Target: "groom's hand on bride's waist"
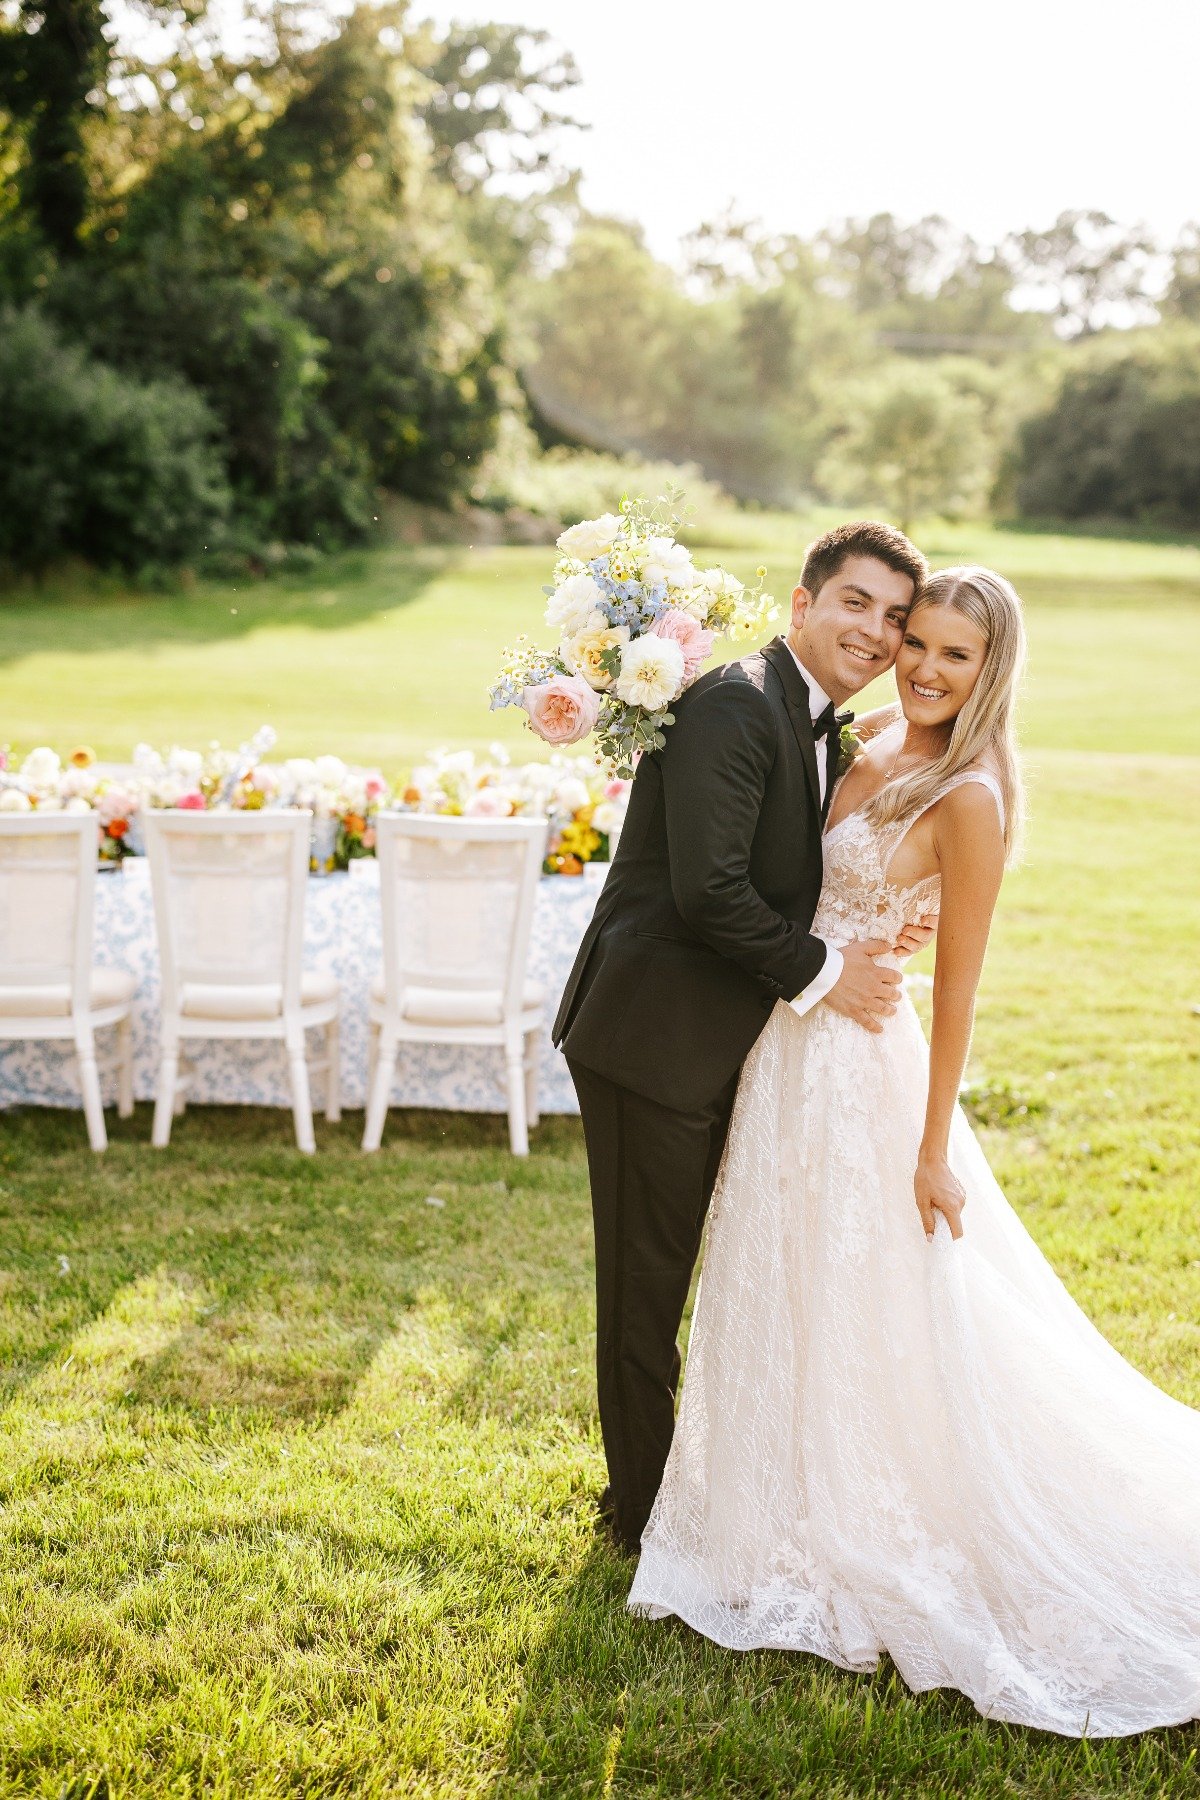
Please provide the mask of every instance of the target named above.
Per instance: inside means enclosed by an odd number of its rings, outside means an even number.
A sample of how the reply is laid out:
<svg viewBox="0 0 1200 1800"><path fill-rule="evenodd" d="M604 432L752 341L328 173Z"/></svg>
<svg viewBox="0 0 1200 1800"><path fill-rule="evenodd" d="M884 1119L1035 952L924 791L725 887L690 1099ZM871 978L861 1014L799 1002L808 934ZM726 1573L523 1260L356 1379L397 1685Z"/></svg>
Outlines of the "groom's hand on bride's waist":
<svg viewBox="0 0 1200 1800"><path fill-rule="evenodd" d="M885 1021L897 1008L901 989L901 977L898 971L880 966L875 959L892 951L891 944L878 939L848 943L842 950L843 965L838 980L824 999L824 1004L872 1032L881 1033Z"/></svg>

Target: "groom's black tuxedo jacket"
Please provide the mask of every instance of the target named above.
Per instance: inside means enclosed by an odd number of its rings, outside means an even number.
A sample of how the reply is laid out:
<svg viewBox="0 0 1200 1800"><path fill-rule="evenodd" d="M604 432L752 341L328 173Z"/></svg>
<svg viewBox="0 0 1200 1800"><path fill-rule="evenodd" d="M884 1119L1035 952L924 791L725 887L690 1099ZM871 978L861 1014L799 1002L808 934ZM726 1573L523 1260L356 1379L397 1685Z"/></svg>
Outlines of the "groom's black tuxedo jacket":
<svg viewBox="0 0 1200 1800"><path fill-rule="evenodd" d="M571 1059L663 1105L687 1112L706 1106L738 1071L778 998L792 999L821 971L826 950L809 932L822 883L822 815L817 760L827 749L814 743L808 689L786 643L778 639L760 652L705 674L677 703L664 749L641 759L618 849L563 995L553 1034Z"/></svg>

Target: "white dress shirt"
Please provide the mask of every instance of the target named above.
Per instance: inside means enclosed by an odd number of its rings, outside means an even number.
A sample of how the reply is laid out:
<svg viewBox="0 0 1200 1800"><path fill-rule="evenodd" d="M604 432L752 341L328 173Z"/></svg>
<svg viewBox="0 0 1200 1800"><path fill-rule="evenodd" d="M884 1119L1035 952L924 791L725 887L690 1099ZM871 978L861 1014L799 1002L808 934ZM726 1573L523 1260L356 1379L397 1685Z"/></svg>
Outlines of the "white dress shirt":
<svg viewBox="0 0 1200 1800"><path fill-rule="evenodd" d="M826 960L818 974L790 1003L795 1011L802 1015L823 999L836 983L842 971L843 959L841 951L835 946L826 942ZM811 717L814 723L830 702L830 698L810 674L788 644L788 649L808 688ZM823 805L827 789L829 759L826 744L819 746L817 759L820 796Z"/></svg>

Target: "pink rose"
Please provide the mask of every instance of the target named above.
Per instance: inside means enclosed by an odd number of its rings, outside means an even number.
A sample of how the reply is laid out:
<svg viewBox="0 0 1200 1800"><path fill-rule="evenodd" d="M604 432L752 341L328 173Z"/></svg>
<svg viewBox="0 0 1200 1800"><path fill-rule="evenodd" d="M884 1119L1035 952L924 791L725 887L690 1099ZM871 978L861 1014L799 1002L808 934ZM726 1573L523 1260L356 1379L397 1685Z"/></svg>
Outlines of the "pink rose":
<svg viewBox="0 0 1200 1800"><path fill-rule="evenodd" d="M571 744L586 736L595 727L600 707L600 696L581 675L558 675L545 683L527 686L522 691L520 704L528 712L531 728L545 741L553 745Z"/></svg>
<svg viewBox="0 0 1200 1800"><path fill-rule="evenodd" d="M376 799L385 792L386 784L381 774L376 770L367 775L364 785L365 794L368 801Z"/></svg>
<svg viewBox="0 0 1200 1800"><path fill-rule="evenodd" d="M126 820L140 808L137 796L115 786L103 792L96 801L96 810L101 821L106 825L117 820Z"/></svg>
<svg viewBox="0 0 1200 1800"><path fill-rule="evenodd" d="M198 791L189 791L180 796L176 803L178 809L185 810L205 810L206 804L203 794Z"/></svg>
<svg viewBox="0 0 1200 1800"><path fill-rule="evenodd" d="M500 818L509 816L512 810L510 800L498 787L490 786L478 790L467 802L463 810L465 816L488 818Z"/></svg>
<svg viewBox="0 0 1200 1800"><path fill-rule="evenodd" d="M670 608L656 621L649 634L677 644L684 655L684 686L690 685L697 677L713 646L714 634L680 609Z"/></svg>
<svg viewBox="0 0 1200 1800"><path fill-rule="evenodd" d="M610 780L605 784L604 793L607 800L614 802L624 799L631 784L628 780L617 777Z"/></svg>

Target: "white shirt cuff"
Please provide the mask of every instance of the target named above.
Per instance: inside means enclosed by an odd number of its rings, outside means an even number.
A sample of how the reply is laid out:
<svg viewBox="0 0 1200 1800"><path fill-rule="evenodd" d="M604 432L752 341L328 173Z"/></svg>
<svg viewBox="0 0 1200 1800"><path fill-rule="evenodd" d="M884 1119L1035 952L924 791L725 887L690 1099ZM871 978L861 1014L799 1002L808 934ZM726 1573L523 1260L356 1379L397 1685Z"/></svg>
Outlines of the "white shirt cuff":
<svg viewBox="0 0 1200 1800"><path fill-rule="evenodd" d="M840 950L832 944L826 943L826 960L819 973L789 1004L799 1015L803 1015L826 996L836 983L842 972L844 959Z"/></svg>

